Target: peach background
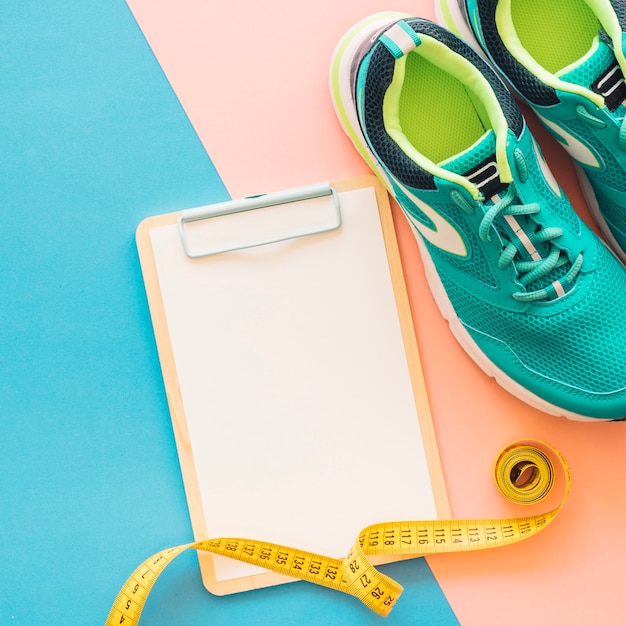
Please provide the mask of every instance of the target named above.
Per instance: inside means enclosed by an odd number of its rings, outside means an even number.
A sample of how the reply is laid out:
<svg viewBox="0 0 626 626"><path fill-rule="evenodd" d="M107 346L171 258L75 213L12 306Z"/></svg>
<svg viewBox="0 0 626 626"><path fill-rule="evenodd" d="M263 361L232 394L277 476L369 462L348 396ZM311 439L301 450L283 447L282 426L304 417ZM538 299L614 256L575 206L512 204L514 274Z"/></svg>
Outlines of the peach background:
<svg viewBox="0 0 626 626"><path fill-rule="evenodd" d="M394 214L453 516L459 518L523 515L530 511L505 503L493 487L490 476L492 462L502 446L518 438L542 438L558 448L569 462L573 476L573 492L557 520L534 539L503 549L468 554L435 556L427 560L462 625L507 624L623 624L626 602L623 591L626 548L626 500L620 474L626 442L626 423L583 424L545 415L514 399L485 376L456 344L434 304L425 282L415 240L396 206ZM335 180L369 172L336 121L328 90L328 63L337 41L352 24L371 13L393 10L434 18L432 0L398 0L391 6L378 0L297 2L285 0L222 2L209 0L127 0L130 7L229 192L236 197L329 180ZM584 219L589 219L568 157L524 109L555 175Z"/></svg>

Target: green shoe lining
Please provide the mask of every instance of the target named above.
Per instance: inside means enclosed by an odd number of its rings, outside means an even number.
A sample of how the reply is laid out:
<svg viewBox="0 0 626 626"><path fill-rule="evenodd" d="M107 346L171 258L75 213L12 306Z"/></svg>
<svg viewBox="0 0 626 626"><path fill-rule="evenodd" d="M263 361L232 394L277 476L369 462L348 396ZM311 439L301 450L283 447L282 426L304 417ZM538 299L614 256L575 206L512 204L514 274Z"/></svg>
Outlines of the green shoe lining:
<svg viewBox="0 0 626 626"><path fill-rule="evenodd" d="M512 181L512 174L506 153L508 124L496 94L482 72L464 57L437 40L425 34L420 34L421 42L417 48L396 60L393 77L383 100L383 118L386 131L393 141L417 164L434 175L463 186L475 199L481 196L477 186L466 178L441 167L441 163L471 147L488 130L493 130L496 138L496 158L502 182Z"/></svg>
<svg viewBox="0 0 626 626"><path fill-rule="evenodd" d="M404 82L399 101L399 121L405 136L418 151L435 163L439 163L465 150L478 140L485 132L485 126L478 113L470 95L462 84L455 78L416 53L410 53L407 57Z"/></svg>
<svg viewBox="0 0 626 626"><path fill-rule="evenodd" d="M601 27L600 22L586 2L582 0L511 0L511 13L514 26L522 46L539 64L551 73L555 73L584 56L590 48Z"/></svg>

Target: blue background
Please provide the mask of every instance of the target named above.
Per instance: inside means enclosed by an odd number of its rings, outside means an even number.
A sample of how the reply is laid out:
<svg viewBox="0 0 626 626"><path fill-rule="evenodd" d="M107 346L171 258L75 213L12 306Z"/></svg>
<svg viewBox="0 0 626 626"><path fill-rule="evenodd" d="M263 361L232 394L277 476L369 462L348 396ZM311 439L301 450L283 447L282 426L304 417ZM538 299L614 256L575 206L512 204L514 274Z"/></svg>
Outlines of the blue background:
<svg viewBox="0 0 626 626"><path fill-rule="evenodd" d="M120 0L5 0L0 5L0 400L3 427L0 442L0 625L103 624L117 592L134 568L157 550L193 540L134 237L136 226L147 216L228 199L227 192L125 3ZM195 553L187 551L169 567L155 585L140 624L375 624L383 621L352 598L303 582L216 599L202 587ZM382 568L405 586L405 592L385 624L457 624L455 618L423 558Z"/></svg>

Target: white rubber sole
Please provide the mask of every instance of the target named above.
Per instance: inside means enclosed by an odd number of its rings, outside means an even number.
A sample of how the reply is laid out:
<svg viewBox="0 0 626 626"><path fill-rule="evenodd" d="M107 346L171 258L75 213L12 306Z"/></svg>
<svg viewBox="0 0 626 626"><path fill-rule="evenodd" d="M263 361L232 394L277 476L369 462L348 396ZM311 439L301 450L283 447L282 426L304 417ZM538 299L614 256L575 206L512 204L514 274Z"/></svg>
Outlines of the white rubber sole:
<svg viewBox="0 0 626 626"><path fill-rule="evenodd" d="M413 229L414 234L419 247L427 282L436 304L441 314L448 323L454 337L468 355L480 368L483 372L495 380L502 388L528 405L550 415L566 418L573 421L588 422L595 422L612 421L612 418L594 418L568 411L544 400L521 385L497 367L492 361L488 359L472 338L467 330L457 317L429 254L419 234Z"/></svg>
<svg viewBox="0 0 626 626"><path fill-rule="evenodd" d="M391 12L377 14L363 20L351 28L339 42L332 56L330 76L331 97L339 122L359 152L393 197L393 188L386 172L370 149L360 127L351 93L352 61L357 50L383 27L407 16L406 14ZM544 400L515 381L501 370L482 352L456 314L444 288L431 257L420 235L408 220L419 247L429 288L441 314L448 323L452 333L461 346L474 362L490 377L511 394L531 406L545 413L577 421L610 421L610 419L593 418L565 410ZM451 0L450 4L456 7L461 18L460 11L455 1Z"/></svg>
<svg viewBox="0 0 626 626"><path fill-rule="evenodd" d="M358 151L389 190L390 186L384 170L367 146L367 142L361 130L353 100L351 79L352 73L352 61L358 49L377 32L398 20L409 16L403 13L395 12L382 12L363 19L346 32L335 48L331 59L330 80L331 99L338 119L342 127L354 144Z"/></svg>

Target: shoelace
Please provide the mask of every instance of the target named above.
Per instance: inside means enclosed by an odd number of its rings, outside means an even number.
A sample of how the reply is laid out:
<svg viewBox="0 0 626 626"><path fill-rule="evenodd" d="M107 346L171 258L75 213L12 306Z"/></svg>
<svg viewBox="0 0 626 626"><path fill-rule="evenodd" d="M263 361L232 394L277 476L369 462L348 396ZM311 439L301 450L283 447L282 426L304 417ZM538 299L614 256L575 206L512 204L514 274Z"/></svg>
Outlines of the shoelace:
<svg viewBox="0 0 626 626"><path fill-rule="evenodd" d="M514 203L517 193L512 183L508 188L506 194L489 208L480 223L479 232L480 239L487 242L491 241L491 229L496 218L501 215L526 216L539 213L541 209L539 203L534 203L522 205ZM518 280L525 287L549 274L556 268L568 263L568 259L561 249L554 244L550 243L550 251L546 257L542 257L536 260L516 260L515 265L520 275ZM497 263L499 269L503 270L513 261L520 251L514 241L509 240ZM530 302L549 298L549 293L544 287L530 292L517 292L513 294L513 298L522 302ZM534 238L539 242L543 243L551 242L562 235L562 229L558 227L546 227L534 233ZM577 258L565 276L565 280L572 283L580 270L582 265L582 253Z"/></svg>
<svg viewBox="0 0 626 626"><path fill-rule="evenodd" d="M568 258L559 247L551 242L562 235L562 229L558 227L547 227L533 233L533 237L537 242L549 244L549 252L546 256L533 260L515 259L521 252L515 241L509 240L498 259L497 265L500 270L504 269L515 260L515 266L519 274L519 282L525 287L546 276L555 269L569 262ZM517 193L514 184L510 184L504 196L488 207L481 221L478 234L482 241L488 242L492 240L492 228L496 219L500 216L506 215L515 216L527 216L539 213L541 209L540 205L536 203L524 204L515 204ZM516 292L511 296L516 300L522 302L531 302L550 298L550 293L545 287L539 289L523 292ZM573 283L582 266L583 259L580 253L562 280ZM453 192L452 196L455 203L465 210L474 212L475 208L469 204L461 194Z"/></svg>
<svg viewBox="0 0 626 626"><path fill-rule="evenodd" d="M607 126L606 122L590 113L583 104L577 104L575 108L576 114L591 126L595 128L602 129ZM620 127L618 133L618 143L621 150L626 152L626 116L621 119Z"/></svg>

